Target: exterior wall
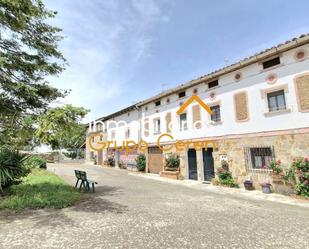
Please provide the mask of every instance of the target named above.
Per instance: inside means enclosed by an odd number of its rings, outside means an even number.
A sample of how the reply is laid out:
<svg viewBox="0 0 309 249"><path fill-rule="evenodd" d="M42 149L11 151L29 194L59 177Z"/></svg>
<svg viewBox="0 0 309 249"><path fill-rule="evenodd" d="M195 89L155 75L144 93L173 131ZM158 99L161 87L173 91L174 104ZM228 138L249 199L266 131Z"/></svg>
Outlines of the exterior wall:
<svg viewBox="0 0 309 249"><path fill-rule="evenodd" d="M173 139L162 140L168 146L178 140L214 140L217 148L213 153L216 169L220 164L220 154L226 154L230 161L230 169L239 182L249 177L261 179L269 176L256 172L249 172L245 162L244 147L257 146L274 146L276 158L287 164L295 157L308 155L309 129L309 112L300 109L297 97L298 92L295 86L295 79L299 76L309 74L309 58L300 61L295 58L295 53L302 49L309 51L308 44L280 54L281 64L271 68L263 70L261 63L255 63L245 67L238 71L232 72L219 77L219 86L209 89L206 82L187 88L185 97L180 99L176 93L160 98L161 106L155 106L155 102L145 104L132 111L124 113L103 122L106 124L110 121L124 121L128 125L107 126L106 132L108 140L112 140L111 133L116 130L115 142L121 147L122 141L132 140L136 142L144 140L151 146L156 145L159 134L154 134L154 120L160 118L160 133L172 133ZM188 129L180 132L179 125L179 116L175 113L183 103L194 94L196 94L209 106L220 104L221 122L216 123L210 122L210 115L200 107L200 114L194 108L195 102L186 108ZM274 113L268 113L266 93L280 89L284 89L285 94L287 110ZM184 178L188 178L187 150L177 152L181 158L180 171ZM203 180L203 159L201 151L197 151L198 180ZM200 119L202 123L201 129L192 129L193 120ZM172 131L167 130L167 119L172 121ZM130 130L130 138L125 138L125 130L128 126ZM164 156L169 153L176 153L175 147L171 152L163 152ZM144 120L150 121L147 125L142 124ZM235 74L240 74L239 78L235 80ZM145 127L149 128L149 132L145 132ZM304 82L303 89L308 89ZM242 105L247 105L246 109ZM236 111L240 112L237 116ZM243 98L234 100L239 97Z"/></svg>
<svg viewBox="0 0 309 249"><path fill-rule="evenodd" d="M241 70L242 78L239 82L234 80L235 73L230 73L219 78L219 86L213 89L207 89L207 85L203 83L197 86L186 89L186 98L179 99L177 93L161 99L161 105L157 108L153 102L141 107L142 114L142 118L149 120L150 132L150 136L144 136L144 132L142 132L142 139L155 144L159 135L153 134L154 129L153 122L154 119L160 118L161 122L161 132L166 132L165 116L170 112L172 116L173 128L172 133L175 139L202 138L217 136L222 136L232 134L239 134L279 130L308 127L309 121L309 113L299 112L295 89L294 77L309 71L309 60L307 59L300 62L296 61L294 57L295 52L301 48L296 48L281 55L281 65L266 70L262 70L262 65L257 63L249 66ZM186 109L189 129L186 131L179 131L179 117L175 114L180 105L192 96L194 89L198 90L197 95L206 103L210 106L219 102L221 105L221 111L222 123L216 124L210 124L210 116L203 110L201 110L201 120L206 124L201 129L195 130L191 129L193 121L192 114L192 104ZM267 100L262 93L272 90L281 89L286 89L285 95L288 111L280 113L269 113L267 109ZM236 119L234 103L234 95L243 91L247 92L249 119L244 122L238 122ZM273 73L277 78L276 82L271 84L267 83L267 77ZM215 93L215 98L211 98L211 93ZM309 50L309 46L307 45L302 47ZM166 102L169 98L169 103ZM146 105L148 110L145 110Z"/></svg>

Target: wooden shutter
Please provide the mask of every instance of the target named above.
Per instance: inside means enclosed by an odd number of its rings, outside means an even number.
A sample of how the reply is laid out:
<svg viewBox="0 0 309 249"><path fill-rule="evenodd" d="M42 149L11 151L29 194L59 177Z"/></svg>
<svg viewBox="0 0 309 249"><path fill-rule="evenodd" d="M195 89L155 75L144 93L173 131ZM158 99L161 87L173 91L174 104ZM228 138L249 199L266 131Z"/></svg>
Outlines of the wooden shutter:
<svg viewBox="0 0 309 249"><path fill-rule="evenodd" d="M234 102L235 108L236 120L241 122L242 121L246 121L249 119L248 102L247 92L241 92L234 95Z"/></svg>
<svg viewBox="0 0 309 249"><path fill-rule="evenodd" d="M144 119L144 135L145 137L149 136L149 119Z"/></svg>
<svg viewBox="0 0 309 249"><path fill-rule="evenodd" d="M201 128L201 122L200 124L201 119L200 106L198 105L194 105L192 108L193 122L193 126L195 123L195 122L199 121L194 127L194 128L199 129Z"/></svg>
<svg viewBox="0 0 309 249"><path fill-rule="evenodd" d="M296 91L297 98L299 111L309 111L309 74L301 76L300 76L295 79L295 83Z"/></svg>
<svg viewBox="0 0 309 249"><path fill-rule="evenodd" d="M166 115L165 120L166 118L166 132L171 132L171 130L169 126L169 125L171 121L171 117L172 119L171 114L169 111Z"/></svg>

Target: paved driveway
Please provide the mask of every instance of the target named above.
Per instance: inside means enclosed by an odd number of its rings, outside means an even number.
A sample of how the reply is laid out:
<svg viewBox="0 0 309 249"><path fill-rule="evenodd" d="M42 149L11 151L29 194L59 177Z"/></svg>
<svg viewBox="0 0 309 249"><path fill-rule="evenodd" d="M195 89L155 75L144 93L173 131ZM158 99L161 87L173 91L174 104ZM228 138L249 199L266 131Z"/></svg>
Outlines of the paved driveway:
<svg viewBox="0 0 309 249"><path fill-rule="evenodd" d="M223 194L218 195L213 193L180 185L176 185L130 175L125 171L94 166L71 165L55 165L48 168L74 184L73 169L78 168L86 170L91 177L99 182L96 194L91 195L83 202L73 207L60 210L44 210L28 211L18 215L5 217L3 212L0 216L0 248L260 248L309 248L309 209L265 201L256 201L239 199Z"/></svg>

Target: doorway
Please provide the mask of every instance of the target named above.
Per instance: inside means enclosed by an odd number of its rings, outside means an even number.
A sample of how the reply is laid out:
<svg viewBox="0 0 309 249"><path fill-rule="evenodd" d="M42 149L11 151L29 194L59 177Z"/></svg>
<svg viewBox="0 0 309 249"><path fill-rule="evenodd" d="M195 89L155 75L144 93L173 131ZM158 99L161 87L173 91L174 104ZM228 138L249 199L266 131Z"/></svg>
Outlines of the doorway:
<svg viewBox="0 0 309 249"><path fill-rule="evenodd" d="M214 169L214 165L213 152L213 148L209 148L205 149L204 147L203 152L203 159L204 177L204 181L211 181L211 180L215 175Z"/></svg>
<svg viewBox="0 0 309 249"><path fill-rule="evenodd" d="M188 175L189 179L196 180L197 180L197 165L196 150L194 149L189 149L188 152Z"/></svg>

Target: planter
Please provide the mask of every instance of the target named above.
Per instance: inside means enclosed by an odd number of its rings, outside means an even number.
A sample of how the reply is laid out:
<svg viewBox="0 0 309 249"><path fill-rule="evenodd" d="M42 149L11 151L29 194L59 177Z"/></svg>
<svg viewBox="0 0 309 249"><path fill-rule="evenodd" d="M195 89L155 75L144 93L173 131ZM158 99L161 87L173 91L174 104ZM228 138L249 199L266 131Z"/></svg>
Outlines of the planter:
<svg viewBox="0 0 309 249"><path fill-rule="evenodd" d="M178 180L180 175L179 172L180 171L161 171L160 173L160 177L163 177L171 179Z"/></svg>
<svg viewBox="0 0 309 249"><path fill-rule="evenodd" d="M276 174L272 174L271 177L272 177L272 181L275 183L282 184L284 184L285 180L284 182L284 176Z"/></svg>
<svg viewBox="0 0 309 249"><path fill-rule="evenodd" d="M246 190L253 190L254 189L253 185L253 181L249 180L245 180L247 181L243 181L245 182L243 183Z"/></svg>
<svg viewBox="0 0 309 249"><path fill-rule="evenodd" d="M173 167L166 167L164 171L175 172L179 172L179 168L177 167L171 168Z"/></svg>
<svg viewBox="0 0 309 249"><path fill-rule="evenodd" d="M262 192L266 194L270 194L271 192L271 184L269 183L265 183L261 185L262 189Z"/></svg>

